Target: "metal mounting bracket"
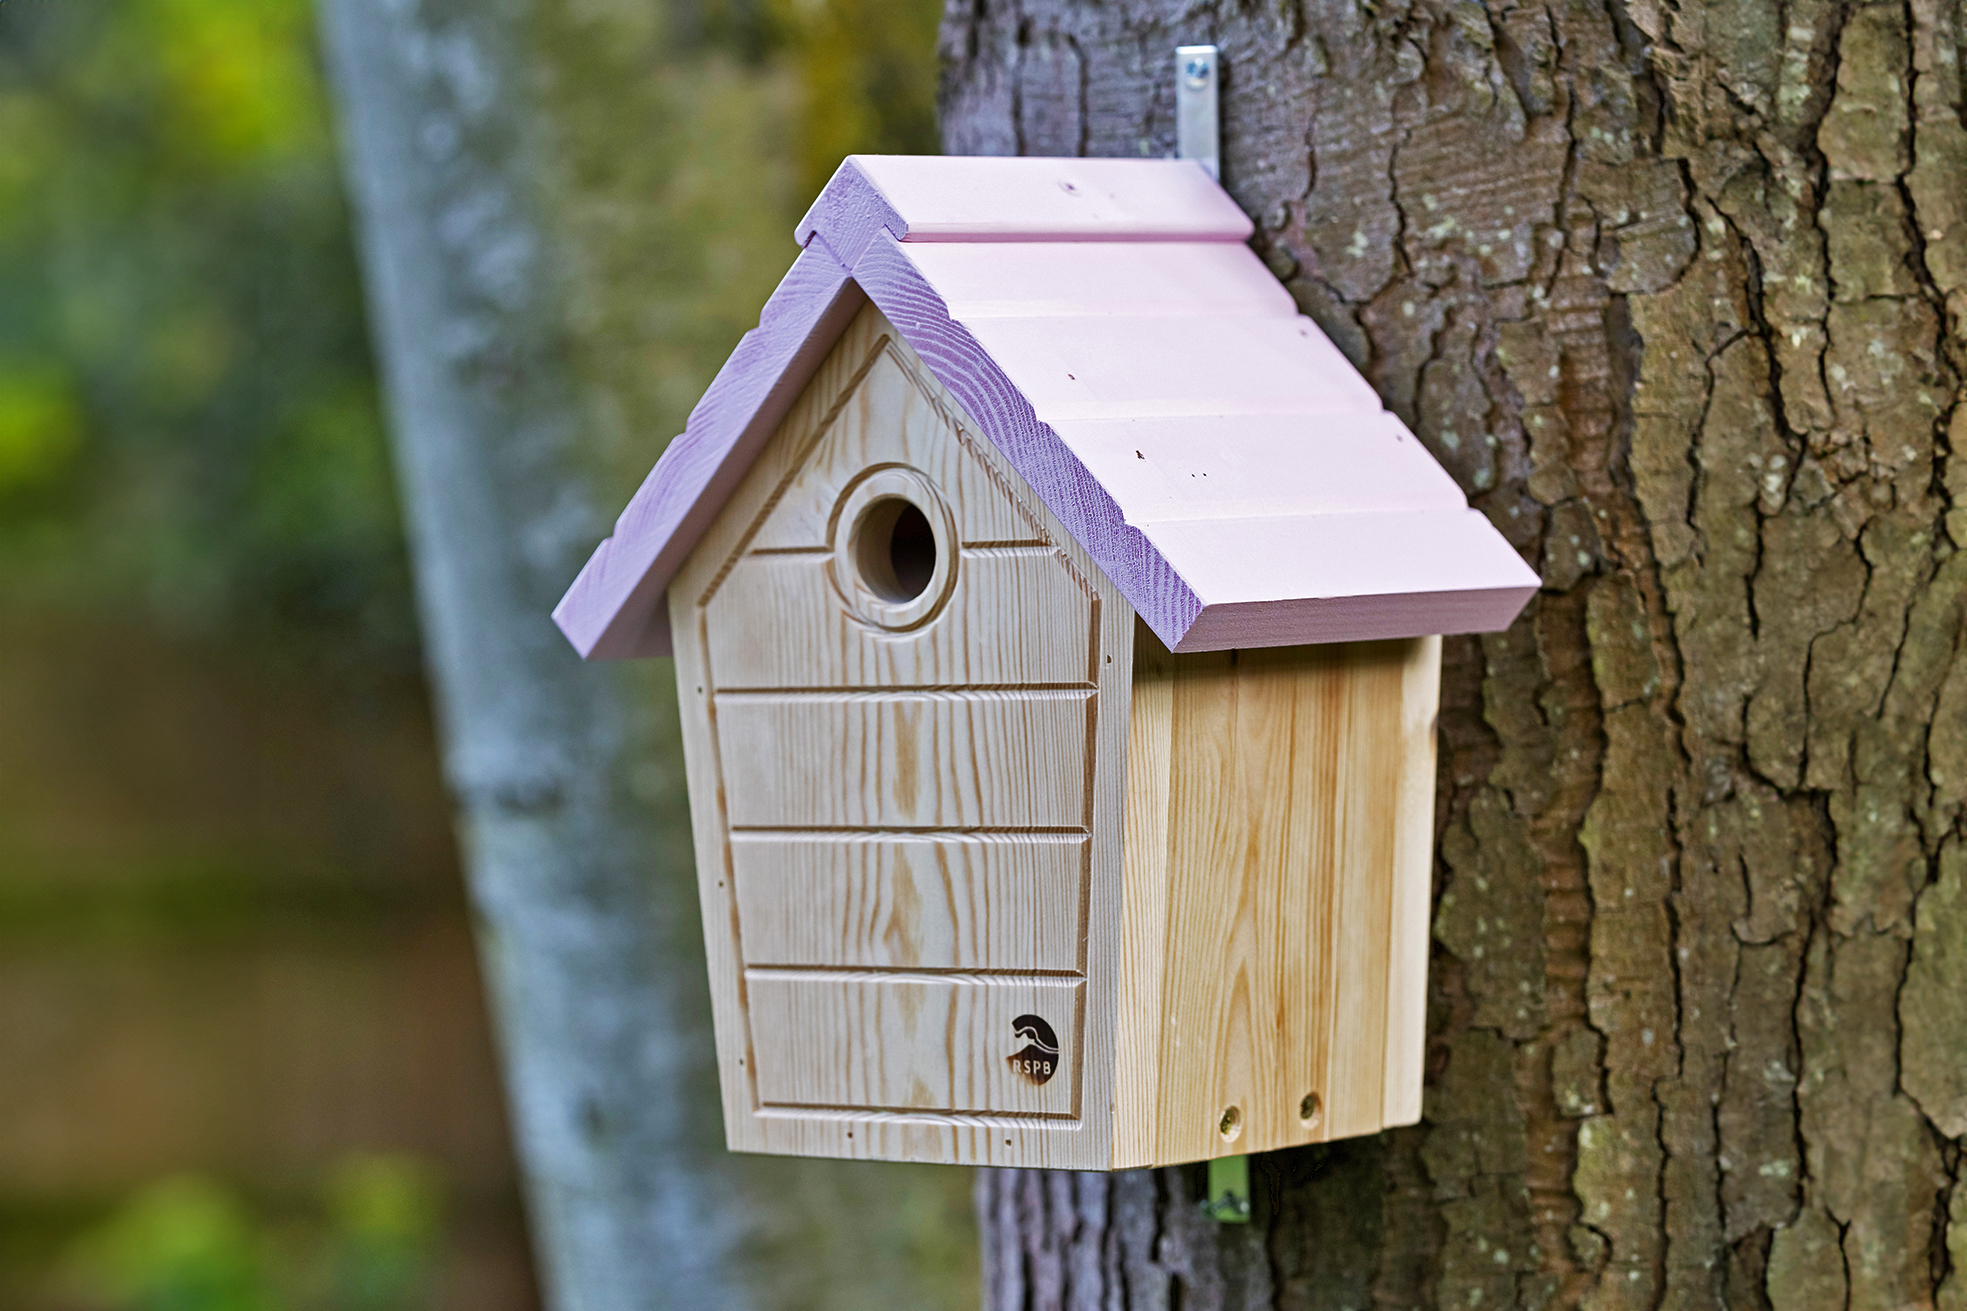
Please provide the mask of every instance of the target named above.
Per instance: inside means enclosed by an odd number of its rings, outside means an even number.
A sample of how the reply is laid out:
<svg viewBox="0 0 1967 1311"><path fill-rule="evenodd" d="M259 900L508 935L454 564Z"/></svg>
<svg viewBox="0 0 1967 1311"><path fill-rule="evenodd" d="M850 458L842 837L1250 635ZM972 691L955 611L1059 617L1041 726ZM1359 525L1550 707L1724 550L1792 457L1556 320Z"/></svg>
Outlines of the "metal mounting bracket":
<svg viewBox="0 0 1967 1311"><path fill-rule="evenodd" d="M1233 1223L1249 1223L1251 1215L1251 1197L1249 1181L1249 1160L1247 1155L1212 1158L1208 1163L1208 1197L1202 1204L1203 1213L1220 1222Z"/></svg>
<svg viewBox="0 0 1967 1311"><path fill-rule="evenodd" d="M1218 48L1213 45L1178 46L1176 56L1177 154L1179 158L1196 160L1220 182L1220 156L1219 101L1220 65Z"/></svg>

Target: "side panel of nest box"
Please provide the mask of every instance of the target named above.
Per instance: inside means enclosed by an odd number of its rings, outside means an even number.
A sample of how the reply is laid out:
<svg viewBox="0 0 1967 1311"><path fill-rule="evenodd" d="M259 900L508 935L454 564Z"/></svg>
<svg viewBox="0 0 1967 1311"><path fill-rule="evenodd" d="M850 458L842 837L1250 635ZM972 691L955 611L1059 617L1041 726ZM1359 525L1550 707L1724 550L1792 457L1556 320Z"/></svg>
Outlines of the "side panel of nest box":
<svg viewBox="0 0 1967 1311"><path fill-rule="evenodd" d="M1118 1002L1121 1064L1115 1167L1164 1164L1368 1134L1420 1118L1428 942L1439 637L1173 655L1141 624L1136 640L1125 864L1127 947Z"/></svg>

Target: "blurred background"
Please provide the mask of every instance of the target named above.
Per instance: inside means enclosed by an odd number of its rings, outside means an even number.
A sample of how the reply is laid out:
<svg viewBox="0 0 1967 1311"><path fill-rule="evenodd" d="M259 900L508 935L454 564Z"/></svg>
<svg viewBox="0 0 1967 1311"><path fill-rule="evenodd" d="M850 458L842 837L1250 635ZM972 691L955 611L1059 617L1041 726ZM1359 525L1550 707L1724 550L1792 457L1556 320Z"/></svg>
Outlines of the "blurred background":
<svg viewBox="0 0 1967 1311"><path fill-rule="evenodd" d="M277 1308L532 1308L538 1297L422 673L415 616L314 18L307 0L0 0L0 1307L10 1311L259 1311ZM626 46L592 24L565 26L611 52L587 103L610 113L610 85L646 85L658 50L689 56L691 92L643 109L657 129L638 137L632 112L585 212L603 258L635 263L633 303L599 309L587 371L618 418L624 489L645 473L792 258L791 224L845 152L934 150L935 0L595 0L587 7L641 34ZM816 1163L781 1167L788 1216L755 1243L762 1306L920 1305L974 1305L975 1259L965 1171Z"/></svg>

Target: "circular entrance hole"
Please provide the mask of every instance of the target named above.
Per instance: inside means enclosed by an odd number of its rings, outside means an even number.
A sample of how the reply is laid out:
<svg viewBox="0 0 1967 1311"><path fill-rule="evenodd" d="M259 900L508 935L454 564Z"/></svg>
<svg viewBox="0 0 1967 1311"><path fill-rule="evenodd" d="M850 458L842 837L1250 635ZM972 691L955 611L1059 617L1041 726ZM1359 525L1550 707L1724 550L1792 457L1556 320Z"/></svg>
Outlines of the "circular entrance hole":
<svg viewBox="0 0 1967 1311"><path fill-rule="evenodd" d="M938 556L935 534L927 516L918 506L901 496L883 496L869 503L861 516L854 535L853 560L865 588L880 599L897 605L913 601L926 590L935 574Z"/></svg>
<svg viewBox="0 0 1967 1311"><path fill-rule="evenodd" d="M1307 1129L1315 1129L1322 1118L1322 1102L1318 1093L1312 1092L1306 1094L1301 1100L1298 1111L1301 1126Z"/></svg>

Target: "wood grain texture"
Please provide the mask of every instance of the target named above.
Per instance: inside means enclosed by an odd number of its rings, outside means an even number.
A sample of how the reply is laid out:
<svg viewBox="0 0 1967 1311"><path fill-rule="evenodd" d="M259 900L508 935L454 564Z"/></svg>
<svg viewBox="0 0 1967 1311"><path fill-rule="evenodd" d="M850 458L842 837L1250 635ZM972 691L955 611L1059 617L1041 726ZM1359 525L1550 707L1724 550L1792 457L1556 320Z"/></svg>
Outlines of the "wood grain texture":
<svg viewBox="0 0 1967 1311"><path fill-rule="evenodd" d="M1387 1127L1416 1123L1422 1113L1434 834L1437 726L1441 670L1441 639L1429 636L1413 644L1413 656L1403 664L1397 771L1393 796L1396 818L1393 840L1387 1011L1381 1121Z"/></svg>
<svg viewBox="0 0 1967 1311"><path fill-rule="evenodd" d="M1167 869L1170 846L1174 682L1172 657L1145 623L1136 619L1133 636L1132 693L1129 718L1127 796L1123 831L1124 875L1118 992L1114 1003L1116 1064L1114 1134L1111 1156L1115 1167L1157 1162L1159 1074L1171 880Z"/></svg>
<svg viewBox="0 0 1967 1311"><path fill-rule="evenodd" d="M948 492L961 540L969 544L1035 543L1042 540L1033 517L967 448L954 416L941 406L886 333L870 335L871 319L859 321L855 342L868 341L868 353L848 394L825 413L811 413L787 427L795 443L805 425L814 425L814 444L751 544L752 550L818 548L828 542L831 517L846 485L869 468L891 463L916 468Z"/></svg>
<svg viewBox="0 0 1967 1311"><path fill-rule="evenodd" d="M1431 640L1174 655L1144 631L1136 645L1123 977L1138 981L1119 997L1121 1048L1130 1058L1120 1073L1115 1165L1158 1164L1377 1132L1387 1105L1388 998L1398 993L1403 1026L1425 978L1425 941L1393 951L1395 889L1404 888L1402 929L1412 938L1414 858L1424 890L1432 819L1432 716L1438 646ZM1218 1126L1230 1106L1237 1110L1241 1132L1225 1138ZM1319 1098L1316 1122L1302 1123L1299 1107L1309 1093ZM1408 1042L1398 1078L1419 1083Z"/></svg>
<svg viewBox="0 0 1967 1311"><path fill-rule="evenodd" d="M906 637L867 627L844 610L829 577L830 557L818 555L750 555L733 567L710 604L712 655L723 686L734 688L980 686L1091 684L1092 607L1085 588L1050 547L1025 553L964 552L952 591L937 621ZM740 616L769 616L770 629L812 635L811 643L760 642ZM1051 614L1057 621L1040 630L1003 623L1004 613Z"/></svg>
<svg viewBox="0 0 1967 1311"><path fill-rule="evenodd" d="M738 1150L1096 1169L1110 1162L1112 1014L1084 999L1114 995L1126 720L1100 708L1127 704L1132 611L988 443L977 441L959 404L872 307L852 321L699 542L670 589L699 868L710 954L728 1142ZM961 548L949 603L916 631L875 630L846 617L824 571L833 554L780 542L809 541L818 487L849 489L858 471L843 450L889 468L902 453L966 524L1014 510L1023 542ZM994 1092L989 1080L1010 1076L1010 1017L989 1009L1030 983L1046 998L1068 995L1071 1077ZM810 1052L820 1031L849 1044L895 1033L894 1067L856 1090ZM889 361L920 395L859 411L863 387ZM880 432L884 410L902 431Z"/></svg>
<svg viewBox="0 0 1967 1311"><path fill-rule="evenodd" d="M667 636L643 614L720 507L864 295L872 299L969 423L1170 647L1188 651L1503 628L1535 589L1537 578L1496 530L1455 498L1403 427L1388 452L1390 417L1353 365L1309 319L1293 314L1256 255L1239 243L1248 221L1194 165L1170 161L885 158L846 163L798 230L807 250L761 320L555 614L586 656L666 650ZM1176 488L1209 480L1209 515L1188 511L1158 525L1151 509L1178 498L1137 470L1117 472L1110 444L1091 465L1052 425L1159 420L1197 419L1234 450L1245 423L1255 438L1245 458L1198 470L1135 446ZM783 521L788 548L814 535L813 512L826 501L799 494L808 514ZM1324 489L1293 497L1284 491L1327 467L1341 471ZM953 242L992 250L948 259L934 248ZM870 411L877 391L901 385L885 375L868 381ZM1334 505L1338 487L1359 488L1358 501ZM1265 472L1282 464L1298 475L1276 484ZM840 460L852 466L854 442L841 440ZM1100 253L1074 263L1071 246ZM1406 508L1379 522L1388 501Z"/></svg>
<svg viewBox="0 0 1967 1311"><path fill-rule="evenodd" d="M1093 694L1089 689L1029 692L773 694L721 693L716 700L716 719L730 823L735 827L867 828L1082 828L1088 823L1088 722Z"/></svg>
<svg viewBox="0 0 1967 1311"><path fill-rule="evenodd" d="M759 1098L764 1106L1069 1116L1074 1112L1079 1062L1069 1058L1077 1044L1083 980L1048 977L830 974L749 969L747 985L759 1071ZM1008 1056L1019 1049L1013 1021L1025 1015L1043 1016L1058 1033L1064 1063L1056 1075L1040 1085L1014 1073Z"/></svg>
<svg viewBox="0 0 1967 1311"><path fill-rule="evenodd" d="M1081 967L1081 892L1089 840L1083 836L1023 834L819 834L795 836L749 832L733 835L731 850L745 959L755 964L911 969L1077 972Z"/></svg>

